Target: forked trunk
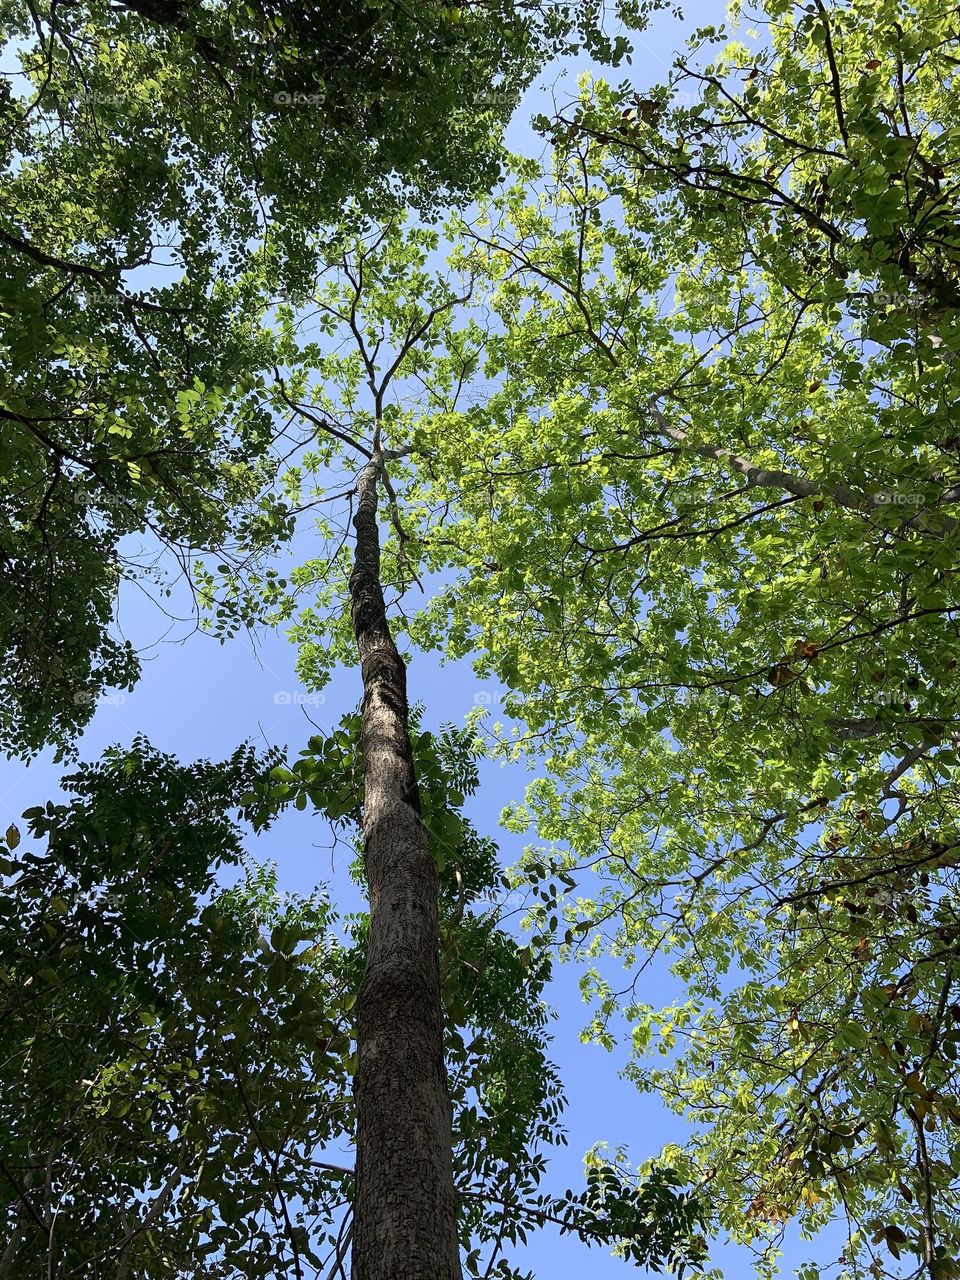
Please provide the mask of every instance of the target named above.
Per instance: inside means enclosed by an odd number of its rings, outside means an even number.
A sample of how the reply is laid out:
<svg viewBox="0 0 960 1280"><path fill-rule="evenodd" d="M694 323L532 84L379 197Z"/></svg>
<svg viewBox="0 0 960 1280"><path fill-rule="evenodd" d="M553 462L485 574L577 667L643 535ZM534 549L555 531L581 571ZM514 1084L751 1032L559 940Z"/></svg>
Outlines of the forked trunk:
<svg viewBox="0 0 960 1280"><path fill-rule="evenodd" d="M438 952L438 874L423 825L409 737L405 666L388 627L380 578L380 550L377 517L379 461L376 457L362 471L358 486L355 563L350 582L352 622L360 656L364 692L362 718L365 865L370 917L367 963L357 1002L358 1064L354 1084L358 1118L352 1280L461 1280L451 1145L451 1110L445 1072Z"/></svg>

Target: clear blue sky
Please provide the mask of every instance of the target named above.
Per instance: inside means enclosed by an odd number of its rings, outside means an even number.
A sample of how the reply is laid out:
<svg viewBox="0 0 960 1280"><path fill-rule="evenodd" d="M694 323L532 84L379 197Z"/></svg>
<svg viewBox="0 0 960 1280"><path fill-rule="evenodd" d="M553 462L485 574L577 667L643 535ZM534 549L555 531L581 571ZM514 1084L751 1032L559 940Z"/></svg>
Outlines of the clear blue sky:
<svg viewBox="0 0 960 1280"><path fill-rule="evenodd" d="M304 713L325 730L359 701L359 672L339 670L325 692L305 707L296 704L295 695L309 696L294 674L295 649L282 635L266 633L255 644L241 636L222 646L185 623L173 624L138 587L125 587L116 626L144 652L144 675L136 690L103 701L81 742L81 756L94 760L109 743L129 744L136 734L145 733L156 748L187 758L224 758L244 739L286 745L295 753L313 730ZM627 1145L635 1163L654 1153L665 1141L683 1141L685 1127L652 1097L640 1094L618 1075L624 1055L580 1044L579 1033L588 1016L577 991L578 970L562 967L548 992L557 1014L553 1055L565 1082L569 1101L566 1121L570 1142L552 1161L550 1184L557 1189L580 1185L582 1152L598 1140ZM307 813L290 812L269 832L249 845L255 858L276 861L281 889L307 891L325 881L341 908L351 910L359 903L345 871L351 856L343 845L333 854L326 824ZM425 703L427 728L464 717L482 692L496 698L497 688L479 682L466 663L441 666L433 656L414 655L410 667L410 699ZM686 6L683 22L662 14L638 41L633 63L607 75L614 81L630 77L639 89L665 78L674 54L693 27L723 20L721 0L699 0ZM639 1274L634 1268L547 1229L516 1256L541 1277L562 1280L585 1273L602 1280ZM56 795L60 771L47 754L28 766L14 761L0 764L0 822L16 821L24 809ZM470 810L478 829L499 839L505 866L519 855L519 840L499 830L496 818L504 805L521 797L526 778L521 768L484 767L482 787ZM513 150L539 154L542 145L524 123L534 113L568 102L574 90L573 68L553 66L522 103L508 137ZM662 966L647 972L645 998L652 1004L669 1001L677 989ZM715 1256L733 1280L754 1274L747 1251L720 1248ZM810 1248L794 1240L784 1248L784 1274L810 1256ZM840 1251L832 1247L817 1247L822 1259Z"/></svg>

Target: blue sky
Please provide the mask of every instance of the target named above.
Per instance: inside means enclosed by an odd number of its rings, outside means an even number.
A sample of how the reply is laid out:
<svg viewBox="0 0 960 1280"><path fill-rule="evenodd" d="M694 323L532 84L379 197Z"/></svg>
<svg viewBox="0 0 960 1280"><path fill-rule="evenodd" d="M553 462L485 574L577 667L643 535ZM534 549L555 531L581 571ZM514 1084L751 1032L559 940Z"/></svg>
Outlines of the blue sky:
<svg viewBox="0 0 960 1280"><path fill-rule="evenodd" d="M295 675L296 650L282 634L265 632L254 639L242 635L224 644L194 630L189 621L173 623L143 589L127 585L122 592L116 628L143 652L144 674L135 691L115 694L101 703L79 746L83 759L94 759L111 743L127 744L141 732L158 748L185 758L224 758L243 740L284 745L295 753L311 733L331 727L360 699L359 672L354 669L337 671L322 695L303 688ZM597 1141L626 1145L636 1163L656 1152L665 1141L682 1141L685 1127L651 1096L641 1095L618 1075L624 1054L581 1044L578 1035L588 1016L577 989L578 970L561 967L548 993L555 1010L553 1057L567 1086L569 1146L552 1161L551 1185L558 1189L579 1184L583 1151ZM344 845L333 851L327 825L308 813L291 812L249 847L257 859L276 861L281 889L309 892L319 881L328 883L334 900L346 911L360 905L346 874L351 855ZM433 655L412 655L409 672L411 700L424 703L426 727L462 720L480 699L495 699L500 690L477 679L467 663L441 665ZM639 89L666 78L673 55L693 27L723 20L720 0L701 0L684 6L684 21L662 14L638 42L632 65L605 74L613 81L630 78ZM549 1230L537 1235L517 1256L539 1275L564 1280L586 1271L600 1280L638 1274L636 1269ZM521 766L485 765L481 790L469 807L478 829L499 839L505 866L517 858L522 842L499 829L496 818L505 804L520 799L529 776ZM47 754L28 766L16 761L0 764L0 822L16 821L24 809L55 796L61 771ZM524 123L533 114L568 102L576 89L572 67L554 65L523 101L507 138L513 150L538 154L543 146ZM655 1005L671 1000L677 989L662 965L648 970L643 998ZM753 1274L747 1251L722 1248L715 1254L731 1278ZM810 1256L808 1248L795 1240L785 1248L784 1273Z"/></svg>

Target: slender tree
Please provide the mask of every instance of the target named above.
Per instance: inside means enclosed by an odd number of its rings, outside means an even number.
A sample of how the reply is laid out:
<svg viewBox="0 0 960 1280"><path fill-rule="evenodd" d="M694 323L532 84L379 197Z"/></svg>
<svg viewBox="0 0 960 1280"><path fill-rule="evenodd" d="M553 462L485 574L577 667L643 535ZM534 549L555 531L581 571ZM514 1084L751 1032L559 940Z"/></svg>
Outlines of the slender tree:
<svg viewBox="0 0 960 1280"><path fill-rule="evenodd" d="M278 384L280 402L315 428L318 449L309 466L363 463L347 493L355 503L353 555L343 599L362 680L361 750L363 770L363 868L370 913L365 970L357 1001L357 1067L354 1086L357 1115L357 1179L352 1247L353 1274L359 1280L393 1277L461 1276L460 1241L452 1162L451 1107L446 1077L439 958L439 850L424 825L411 745L405 664L392 638L384 596L378 511L381 488L386 488L396 520L396 500L386 467L410 454L409 446L387 447L398 427L395 383L403 384L464 298L444 282L429 279L422 265L435 233L414 234L408 244L388 226L347 248L314 292L320 331L342 328L354 349L349 359L294 344L294 315L287 317L288 347L281 346L281 357L300 366ZM356 360L361 370L365 405L357 404ZM307 374L315 362L325 381L308 386ZM332 404L338 382L345 394L343 405ZM328 577L339 572L336 560L321 570ZM313 493L307 506L324 499Z"/></svg>
<svg viewBox="0 0 960 1280"><path fill-rule="evenodd" d="M436 264L439 232L391 221L335 250L303 313L282 313L276 400L314 429L315 440L286 479L295 502L315 517L323 554L288 572L285 583L220 581L212 569L203 587L211 599L233 592L243 613L245 591L265 592L278 620L291 617L305 683L320 688L334 662L359 662L363 693L361 724L363 875L371 914L357 1007L357 1182L352 1233L352 1263L357 1280L371 1277L482 1274L476 1248L462 1227L473 1218L458 1197L450 1153L451 1116L443 1053L446 980L439 966L444 882L468 883L454 854L461 841L448 807L422 804L416 741L412 744L404 662L393 639L386 598L407 592L421 552L409 544L407 494L418 469L431 466L420 437L433 417L446 415L468 389L484 328L470 308L471 277ZM665 1169L638 1183L620 1163L596 1160L586 1192L539 1209L586 1239L605 1239L613 1229L637 1263L688 1263L701 1257L702 1204ZM518 1190L509 1186L497 1202L505 1212L488 1269L508 1237ZM383 546L378 518L381 501L386 509L388 534ZM356 508L351 523L340 518L344 503ZM523 950L532 976L542 962ZM519 1075L507 1087L523 1088Z"/></svg>
<svg viewBox="0 0 960 1280"><path fill-rule="evenodd" d="M364 864L370 919L366 967L357 1002L357 1152L353 1276L358 1280L429 1276L453 1280L461 1276L457 1213L452 1164L451 1109L445 1071L439 963L438 872L422 819L410 740L405 666L389 629L380 574L380 540L377 520L378 488L384 457L375 438L373 454L360 473L356 491L355 560L350 579L351 614L363 679L362 727Z"/></svg>

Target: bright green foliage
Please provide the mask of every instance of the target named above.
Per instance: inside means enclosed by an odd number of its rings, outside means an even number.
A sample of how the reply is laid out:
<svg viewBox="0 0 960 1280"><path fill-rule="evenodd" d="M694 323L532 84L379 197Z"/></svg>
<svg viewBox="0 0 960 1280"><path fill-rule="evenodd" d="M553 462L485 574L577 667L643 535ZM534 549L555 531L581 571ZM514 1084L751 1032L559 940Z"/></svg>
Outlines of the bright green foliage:
<svg viewBox="0 0 960 1280"><path fill-rule="evenodd" d="M570 9L497 3L479 10L434 4L408 6L373 2L289 4L281 0L220 0L212 4L163 0L116 5L97 0L55 8L39 3L31 13L7 0L0 10L4 39L15 40L34 90L7 107L10 120L44 153L60 160L59 180L72 200L65 213L97 210L86 203L92 193L108 201L100 210L100 227L123 241L134 218L175 228L185 240L242 261L247 242L265 235L288 251L301 246L352 199L382 211L406 197L430 207L445 193L463 193L489 184L498 173L498 133L543 58L568 46L575 21ZM597 41L596 21L586 20L583 38ZM127 178L120 190L111 187L113 174ZM54 126L48 142L41 124Z"/></svg>
<svg viewBox="0 0 960 1280"><path fill-rule="evenodd" d="M398 456L388 458L381 511L395 539L383 542L382 578L387 591L404 591L411 583L420 551L406 545L406 533L400 523L393 477L405 477L411 466L404 452L418 448L419 424L456 396L474 375L485 332L479 317L461 315L473 288L468 274L435 271L441 235L430 226L406 226L399 217L355 234L349 224L338 228L304 308L278 307L277 358L284 371L270 390L270 404L307 443L283 479L285 498L296 510L314 516L318 555L281 578L273 568L242 578L226 569L207 568L198 577L205 600L227 602L229 611L211 621L218 632L230 633L239 617L251 617L265 605L277 620L297 618L291 634L299 645L298 669L306 683L319 687L335 663L355 662L355 643L349 618L348 581L353 559L352 540L343 532L356 475L375 443Z"/></svg>
<svg viewBox="0 0 960 1280"><path fill-rule="evenodd" d="M511 688L505 709L523 721L523 747L545 754L549 779L533 785L526 812L550 847L529 861L573 877L588 860L608 884L566 893L565 912L588 953L608 946L631 966L651 950L669 954L687 994L664 1013L631 1005L637 1078L699 1124L691 1143L664 1155L687 1178L709 1180L718 1222L743 1240L775 1241L788 1217L814 1231L839 1207L851 1222L848 1263L881 1269L910 1253L932 1278L956 1275L960 1014L954 984L957 914L956 561L960 251L956 233L959 155L951 13L939 6L770 4L770 46L691 56L671 85L643 97L595 84L555 131L557 169L535 201L521 184L491 207L489 222L462 229L458 263L487 331L458 320L418 376L425 397L390 441L414 446L398 472L398 577L455 572L408 630L414 640L474 659ZM597 1037L619 1003L597 976ZM641 1061L654 1033L667 1058L660 1072Z"/></svg>
<svg viewBox="0 0 960 1280"><path fill-rule="evenodd" d="M658 1274L665 1269L680 1279L690 1269L699 1276L708 1245L702 1232L710 1217L709 1205L698 1189L684 1188L684 1178L671 1168L651 1162L646 1175L639 1178L630 1167L622 1150L616 1152L612 1159L597 1148L587 1154L586 1188L578 1196L569 1191L561 1202L563 1229L569 1231L571 1221L582 1239L597 1244L616 1242L615 1255Z"/></svg>

